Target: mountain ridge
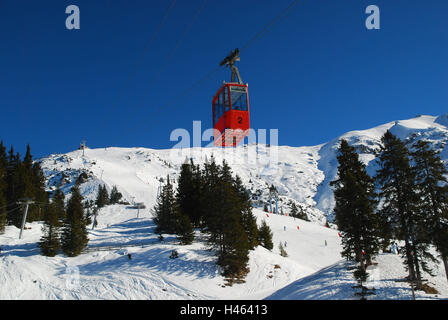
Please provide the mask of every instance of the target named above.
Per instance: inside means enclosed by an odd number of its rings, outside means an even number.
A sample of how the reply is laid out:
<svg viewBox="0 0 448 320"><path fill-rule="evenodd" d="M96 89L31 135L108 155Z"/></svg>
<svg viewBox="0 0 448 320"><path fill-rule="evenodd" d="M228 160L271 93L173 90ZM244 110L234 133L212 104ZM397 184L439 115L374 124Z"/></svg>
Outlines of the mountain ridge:
<svg viewBox="0 0 448 320"><path fill-rule="evenodd" d="M269 186L274 185L279 193L279 211L289 212L288 202L293 201L307 212L311 220L323 225L328 217L332 220L332 212L334 205L333 192L329 184L336 176L338 166L336 156L340 139L345 139L358 150L361 159L367 166L368 173L372 175L376 172L375 153L380 147L381 137L388 129L400 138L410 142L422 139L431 141L436 149L441 150L441 156L444 161L448 161L448 151L446 147L448 140L448 114L437 116L422 115L409 119L392 121L369 129L349 131L321 145L296 147L278 146L278 157L274 157L275 148L269 145L253 144L224 149L218 147L181 149L121 148L115 147L84 149L85 157L82 150L77 150L64 154L57 154L39 159L47 179L47 190L51 191L60 183L65 193L69 193L70 188L83 172L88 177L81 185L81 191L86 199L93 200L99 185L104 183L109 190L115 184L128 202L143 202L150 206L154 205L161 179L169 175L176 178L185 159L192 158L196 164L202 164L214 156L217 162L227 161L235 174L239 175L252 194L254 205L259 208L269 201Z"/></svg>

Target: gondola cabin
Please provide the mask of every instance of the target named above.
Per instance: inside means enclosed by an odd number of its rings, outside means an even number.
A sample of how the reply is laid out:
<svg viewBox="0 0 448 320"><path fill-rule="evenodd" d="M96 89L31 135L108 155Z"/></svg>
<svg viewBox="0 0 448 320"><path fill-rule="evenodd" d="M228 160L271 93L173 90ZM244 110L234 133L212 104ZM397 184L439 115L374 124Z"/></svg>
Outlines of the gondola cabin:
<svg viewBox="0 0 448 320"><path fill-rule="evenodd" d="M248 92L248 86L244 84L234 83L224 83L222 87L218 91L213 100L213 126L215 130L215 135L214 140L216 146L235 146L248 135L248 131L250 128L249 105Z"/></svg>
<svg viewBox="0 0 448 320"><path fill-rule="evenodd" d="M243 83L237 67L234 62L239 61L239 50L236 49L221 62L220 66L228 65L232 71L231 80L229 83L224 82L213 98L212 107L213 105L213 128L215 129L214 142L215 146L235 146L240 142L249 134L250 126L249 108L248 85Z"/></svg>

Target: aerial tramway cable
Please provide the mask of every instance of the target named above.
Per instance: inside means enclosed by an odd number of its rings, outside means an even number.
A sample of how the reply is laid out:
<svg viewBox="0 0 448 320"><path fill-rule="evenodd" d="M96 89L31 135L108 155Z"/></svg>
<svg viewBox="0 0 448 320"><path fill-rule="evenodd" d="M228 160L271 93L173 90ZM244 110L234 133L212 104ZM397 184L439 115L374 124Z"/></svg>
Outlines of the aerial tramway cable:
<svg viewBox="0 0 448 320"><path fill-rule="evenodd" d="M137 104L137 107L143 102L152 86L156 82L171 60L174 55L189 33L192 27L196 21L203 10L208 0L203 0L201 7L198 9L195 15L188 26L187 27L181 37L178 41L175 47L163 64L156 75L152 80L148 86L144 94Z"/></svg>
<svg viewBox="0 0 448 320"><path fill-rule="evenodd" d="M283 19L292 14L299 0L294 0L291 4L265 26L253 37L241 46L240 52L249 48L258 40L262 38L272 27L282 21ZM197 88L207 79L219 70L220 70L220 67L216 67L186 89L165 104L158 107L150 114L150 119L154 119L154 115L160 111L160 110L168 108L180 99L185 97L196 88Z"/></svg>
<svg viewBox="0 0 448 320"><path fill-rule="evenodd" d="M170 5L161 22L156 29L152 35L151 39L150 40L146 45L136 63L133 69L130 73L127 79L121 89L117 98L111 108L115 108L119 102L124 92L127 88L130 81L133 77L142 63L143 59L151 47L155 39L160 32L167 19L175 5L177 1L178 0L173 0Z"/></svg>

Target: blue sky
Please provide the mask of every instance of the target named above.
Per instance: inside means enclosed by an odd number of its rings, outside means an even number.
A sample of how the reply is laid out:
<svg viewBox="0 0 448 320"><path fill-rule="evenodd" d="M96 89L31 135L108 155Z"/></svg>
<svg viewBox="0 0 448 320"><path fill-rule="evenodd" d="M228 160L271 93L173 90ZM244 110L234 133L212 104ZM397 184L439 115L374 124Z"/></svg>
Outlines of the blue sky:
<svg viewBox="0 0 448 320"><path fill-rule="evenodd" d="M223 80L229 80L230 70L222 68L174 103L166 105L218 66L220 61L234 48L241 47L294 0L208 0L197 19L192 19L206 0L178 0L157 37L129 81L129 77L172 1L114 0L26 1L0 0L0 103L1 113L0 138L23 153L28 142L35 156L72 151L85 138L90 147L131 147L170 148L176 143L169 140L171 131L177 128L192 130L193 120L200 120L204 129L211 126L211 99ZM291 14L241 53L240 70L243 80L249 84L252 129L279 129L279 144L295 146L321 144L349 130L369 128L392 120L409 118L421 114L436 115L447 112L448 30L446 23L448 2L443 0L384 1L376 0L302 0ZM381 30L367 30L365 26L365 8L372 3L381 9ZM65 29L65 8L72 3L80 7L81 14L81 30ZM180 39L184 40L172 55Z"/></svg>

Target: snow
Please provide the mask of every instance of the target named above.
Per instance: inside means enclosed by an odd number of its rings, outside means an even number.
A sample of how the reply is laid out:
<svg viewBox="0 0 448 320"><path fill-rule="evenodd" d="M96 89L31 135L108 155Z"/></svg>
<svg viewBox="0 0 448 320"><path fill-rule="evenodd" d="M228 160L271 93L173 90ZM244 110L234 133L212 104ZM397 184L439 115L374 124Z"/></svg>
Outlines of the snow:
<svg viewBox="0 0 448 320"><path fill-rule="evenodd" d="M299 278L309 275L326 266L339 260L339 239L336 231L294 218L272 214L267 217L265 212L255 209L254 212L259 223L264 219L273 230L275 247L272 252L260 246L250 252L249 273L244 284L235 284L231 287L227 286L216 263L216 257L206 246L204 236L197 231L198 238L193 244L186 246L179 246L174 236L166 235L165 240L160 243L155 232L149 209L140 210L140 218L136 218L137 210L124 205L114 205L102 209L98 215L99 224L95 230L89 230L89 246L85 253L73 258L65 257L62 253L52 258L41 256L37 243L42 233L40 223L30 223L26 226L31 228L24 231L23 239L18 239L19 229L9 225L5 235L1 235L2 253L0 260L0 299L262 299ZM281 257L277 248L280 241L287 242L286 250L290 257ZM73 268L79 271L79 284L72 284L71 276ZM179 259L168 259L173 249L178 251ZM328 246L324 247L324 240L328 241ZM126 256L131 253L131 260Z"/></svg>
<svg viewBox="0 0 448 320"><path fill-rule="evenodd" d="M41 256L37 244L41 234L41 223L28 223L22 239L18 239L19 229L8 225L5 235L1 235L2 251L0 258L0 299L150 299L154 300L185 299L243 300L262 299L354 299L352 286L356 284L350 271L345 270L349 264L340 258L340 239L337 231L309 222L282 215L268 214L258 209L254 210L258 224L263 220L272 228L274 245L272 252L260 246L250 252L249 271L244 283L227 286L216 264L216 257L206 246L204 236L197 231L197 239L192 245L179 246L174 236L166 235L162 243L154 233L154 226L149 209L140 210L140 218L136 218L137 210L124 205L114 205L102 209L98 216L98 227L89 231L89 246L85 253L73 258L66 257L62 253L52 258ZM410 292L406 283L397 281L404 278L406 274L400 258L390 253L378 256L378 271L380 281L374 282L378 299L409 299ZM448 298L448 293L443 267L439 266L438 276L429 280L441 293L437 298ZM285 243L288 257L280 256L278 246L280 242ZM418 298L435 299L435 295L418 294ZM172 250L178 250L178 259L169 259ZM79 271L79 281L71 277L74 269ZM126 256L131 253L131 260Z"/></svg>
<svg viewBox="0 0 448 320"><path fill-rule="evenodd" d="M83 254L72 258L65 257L62 253L52 258L41 256L37 243L41 236L41 224L28 223L22 240L18 239L19 229L8 225L5 235L0 235L0 299L245 299L353 299L355 281L349 268L350 264L340 258L341 247L337 230L324 227L327 217L331 220L334 203L333 194L329 184L336 177L337 169L336 152L341 137L356 147L370 174L376 173L375 154L379 147L381 136L389 129L403 139L431 141L444 160L448 160L448 129L443 117L421 116L412 119L391 122L371 129L352 131L321 145L302 147L280 146L276 149L267 145L243 145L236 148L201 148L162 150L143 148L116 148L86 149L84 157L81 149L61 155L51 155L39 160L47 180L47 190L52 192L59 183L67 195L82 172L87 178L81 185L81 191L85 199L94 201L99 185L105 184L109 192L115 184L129 203L144 202L147 207L139 212L130 205L114 205L101 209L98 215L98 226L93 230L89 227L89 247ZM219 164L224 158L252 193L255 207L254 212L260 225L264 219L273 231L274 249L270 251L260 247L250 252L249 271L245 283L227 286L216 264L216 257L206 246L204 236L199 231L194 243L187 246L179 246L174 236L167 235L161 243L155 234L150 210L154 205L161 179L169 175L173 182L178 177L180 167L190 156L197 165L208 161L213 155ZM401 281L406 274L400 257L383 253L377 258L378 266L373 270L371 284L378 289L374 299L410 299L410 290L407 283ZM311 222L304 221L283 215L267 214L260 209L268 199L268 188L272 184L279 190L279 210L289 213L288 202L292 201L306 210ZM448 298L447 283L443 266L439 266L436 277L425 276L440 293L436 296L417 293L417 297L423 299ZM280 257L278 246L281 241L285 245L288 257ZM172 249L180 252L177 259L169 259Z"/></svg>
<svg viewBox="0 0 448 320"><path fill-rule="evenodd" d="M360 290L353 288L356 284L353 278L353 270L348 270L354 266L352 262L340 261L321 270L309 276L302 278L283 288L266 298L269 300L349 300L360 299L354 294ZM407 274L402 263L402 259L397 255L390 253L382 253L375 259L377 264L368 268L369 276L368 280L364 285L375 290L375 294L368 296L367 300L409 300L413 299L411 287L408 282L403 281ZM443 265L439 265L435 268L439 271L435 277L425 274L425 279L428 279L428 284L438 290L439 294L427 294L421 291L415 291L416 300L425 300L448 299L448 289L447 280L444 274Z"/></svg>

